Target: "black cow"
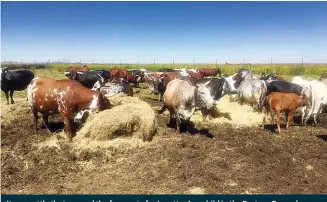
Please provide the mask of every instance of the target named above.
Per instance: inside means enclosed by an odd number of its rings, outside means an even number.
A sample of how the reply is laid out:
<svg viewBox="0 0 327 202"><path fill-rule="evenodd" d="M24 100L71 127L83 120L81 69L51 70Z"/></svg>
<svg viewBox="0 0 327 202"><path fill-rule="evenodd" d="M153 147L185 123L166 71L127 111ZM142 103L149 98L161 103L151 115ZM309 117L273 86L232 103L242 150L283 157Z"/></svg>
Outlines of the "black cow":
<svg viewBox="0 0 327 202"><path fill-rule="evenodd" d="M70 79L75 80L79 82L84 86L90 89L92 89L96 82L97 84L98 80L100 83L104 83L110 80L111 80L111 75L109 71L103 70L94 70L96 71L86 72L68 72L70 73L66 76Z"/></svg>
<svg viewBox="0 0 327 202"><path fill-rule="evenodd" d="M176 70L168 68L162 68L157 70L159 71L157 72L176 72L179 70Z"/></svg>
<svg viewBox="0 0 327 202"><path fill-rule="evenodd" d="M143 73L147 70L143 69L135 69L131 70L128 70L129 74L128 76L128 80L129 82L134 84L135 87L139 87L139 83L141 83L145 82L144 75L145 77L145 73ZM134 76L131 76L129 75L133 75Z"/></svg>
<svg viewBox="0 0 327 202"><path fill-rule="evenodd" d="M292 83L284 81L272 81L270 82L264 82L266 83L267 91L267 96L272 92L290 93L294 93L298 95L301 95L303 90L303 87L297 84Z"/></svg>
<svg viewBox="0 0 327 202"><path fill-rule="evenodd" d="M272 74L262 75L260 78L260 80L269 81L277 80L277 75L274 73L270 73Z"/></svg>
<svg viewBox="0 0 327 202"><path fill-rule="evenodd" d="M30 83L34 78L34 74L30 71L26 70L15 71L11 72L6 68L2 69L1 70L1 89L5 94L7 102L8 105L9 103L9 97L8 93L10 92L11 104L14 104L13 95L14 91L20 91L25 90Z"/></svg>

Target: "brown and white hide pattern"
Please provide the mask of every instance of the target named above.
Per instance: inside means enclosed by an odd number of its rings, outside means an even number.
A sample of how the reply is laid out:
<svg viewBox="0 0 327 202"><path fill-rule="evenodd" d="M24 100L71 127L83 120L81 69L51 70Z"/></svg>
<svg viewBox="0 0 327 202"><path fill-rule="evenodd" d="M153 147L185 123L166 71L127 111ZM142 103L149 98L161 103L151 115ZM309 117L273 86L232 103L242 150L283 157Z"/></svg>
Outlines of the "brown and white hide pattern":
<svg viewBox="0 0 327 202"><path fill-rule="evenodd" d="M76 81L66 79L64 80L56 80L46 77L36 77L31 83L28 88L28 103L32 110L35 120L35 126L37 131L37 113L39 112L43 115L43 119L46 127L49 132L48 125L48 116L59 112L64 119L65 127L69 140L72 140L72 121L79 121L83 120L85 114L92 114L104 109L109 108L110 103L101 92L88 89Z"/></svg>

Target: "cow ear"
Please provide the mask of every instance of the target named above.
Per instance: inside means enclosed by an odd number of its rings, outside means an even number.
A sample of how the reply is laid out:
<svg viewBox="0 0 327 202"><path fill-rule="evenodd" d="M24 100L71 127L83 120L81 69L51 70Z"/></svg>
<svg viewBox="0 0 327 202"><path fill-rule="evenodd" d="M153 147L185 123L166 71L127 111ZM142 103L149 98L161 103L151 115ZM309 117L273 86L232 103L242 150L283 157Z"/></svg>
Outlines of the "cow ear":
<svg viewBox="0 0 327 202"><path fill-rule="evenodd" d="M203 84L207 86L208 85L209 85L212 80L211 78L210 80Z"/></svg>
<svg viewBox="0 0 327 202"><path fill-rule="evenodd" d="M163 82L163 81L167 76L167 74L162 75L164 76L160 76L159 81L162 82Z"/></svg>

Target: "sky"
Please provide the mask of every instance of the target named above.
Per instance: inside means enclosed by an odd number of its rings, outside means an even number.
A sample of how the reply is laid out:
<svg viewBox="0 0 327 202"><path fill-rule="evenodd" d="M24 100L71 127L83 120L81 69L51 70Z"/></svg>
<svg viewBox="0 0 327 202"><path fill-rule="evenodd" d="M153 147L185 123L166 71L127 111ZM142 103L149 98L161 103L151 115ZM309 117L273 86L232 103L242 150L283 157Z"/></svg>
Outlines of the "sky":
<svg viewBox="0 0 327 202"><path fill-rule="evenodd" d="M112 63L170 63L174 60L175 63L215 63L217 58L218 63L242 63L244 58L245 63L271 63L271 57L274 63L301 63L302 57L305 63L327 63L327 2L220 2L215 2L1 2L1 60L31 62L35 60L40 62L64 60L71 62L77 62L81 61L85 63L97 62Z"/></svg>

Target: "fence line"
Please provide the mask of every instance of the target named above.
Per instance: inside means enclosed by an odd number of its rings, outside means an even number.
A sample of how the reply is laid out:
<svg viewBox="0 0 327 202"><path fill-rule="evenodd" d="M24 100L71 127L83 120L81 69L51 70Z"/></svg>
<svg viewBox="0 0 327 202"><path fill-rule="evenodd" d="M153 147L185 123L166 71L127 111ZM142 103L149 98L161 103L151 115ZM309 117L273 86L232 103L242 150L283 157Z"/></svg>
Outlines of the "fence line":
<svg viewBox="0 0 327 202"><path fill-rule="evenodd" d="M176 63L175 58L171 59L171 63L160 63L154 58L152 62L146 63L139 63L139 61L133 64L124 62L123 60L119 60L119 63L104 63L103 60L100 62L94 62L94 59L91 63L83 62L80 58L79 62L72 62L69 60L61 60L59 59L55 61L47 60L47 62L38 62L35 58L33 62L24 62L21 57L20 62L14 61L9 61L1 62L1 67L9 67L9 69L18 69L22 68L27 69L42 69L51 67L55 67L59 69L63 69L70 65L82 65L86 64L92 69L106 69L114 67L119 67L129 69L142 68L146 68L150 70L156 70L160 68L218 68L218 67L222 69L222 72L235 73L241 68L248 68L258 73L258 72L266 70L272 72L284 74L285 73L289 74L290 73L298 75L305 74L303 73L319 74L322 72L327 72L327 64L308 64L304 63L303 58L297 63L289 64L275 63L272 57L270 59L270 63L246 63L246 58L243 58L242 63L219 63L217 57L213 63L197 63L195 58L192 59L192 62L186 63Z"/></svg>

